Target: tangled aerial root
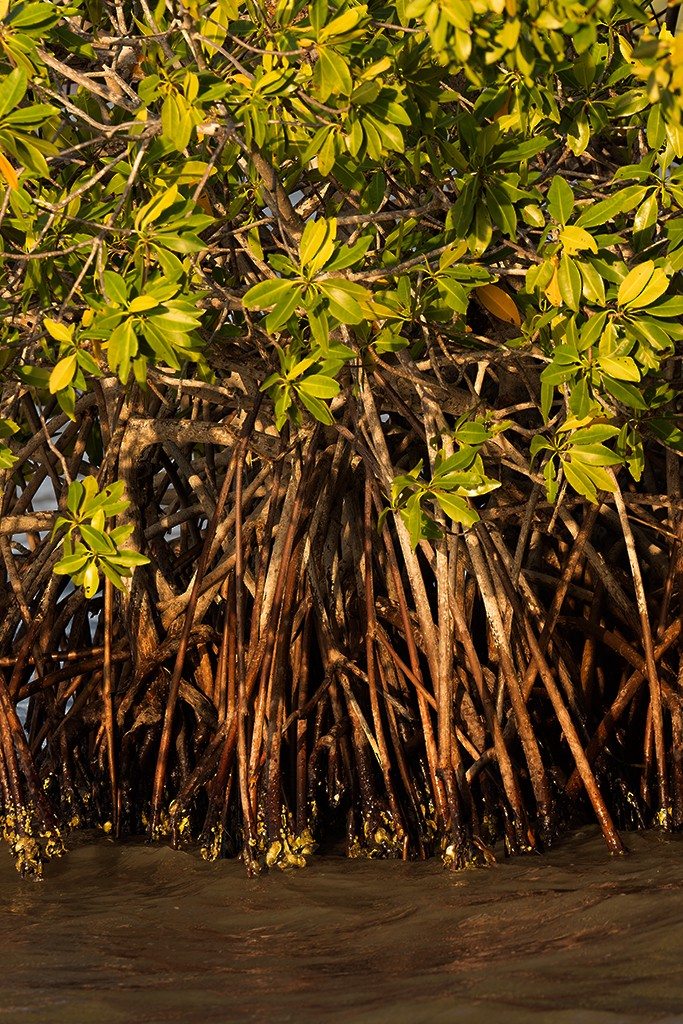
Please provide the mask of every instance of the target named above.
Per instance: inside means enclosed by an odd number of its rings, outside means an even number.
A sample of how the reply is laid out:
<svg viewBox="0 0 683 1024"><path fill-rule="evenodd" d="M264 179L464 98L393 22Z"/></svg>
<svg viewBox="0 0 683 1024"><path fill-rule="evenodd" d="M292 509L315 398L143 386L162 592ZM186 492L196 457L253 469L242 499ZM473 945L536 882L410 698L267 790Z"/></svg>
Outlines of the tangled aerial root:
<svg viewBox="0 0 683 1024"><path fill-rule="evenodd" d="M683 718L680 690L680 501L665 498L657 462L650 469L651 494L614 492L594 507L567 498L553 511L519 450L505 449L502 487L486 499L478 525L412 547L400 516L377 520L385 504L379 467L386 460L397 470L414 457L391 426L391 395L368 390L359 409L372 429L305 428L293 438L278 437L258 403L226 420L225 399L192 384L211 416L188 422L177 386L163 390L166 418L128 417L111 464L127 484L134 543L152 559L122 594L90 601L52 574L54 544L39 513L12 514L20 490L7 490L2 546L7 574L20 585L5 591L0 643L3 684L0 777L3 834L22 873L39 874L42 861L62 851L61 827L91 826L197 844L205 858L242 854L249 869L301 866L317 844L343 843L350 856L439 857L452 866L490 862L492 844L502 837L510 853L538 848L582 815L596 814L611 851L622 850L616 827L680 826L683 820ZM439 424L426 420L411 442L418 451ZM29 547L9 546L9 534L21 529L29 535ZM66 444L57 416L49 428L56 449ZM501 460L501 449L492 443L484 459ZM16 715L17 703L27 701L25 727Z"/></svg>

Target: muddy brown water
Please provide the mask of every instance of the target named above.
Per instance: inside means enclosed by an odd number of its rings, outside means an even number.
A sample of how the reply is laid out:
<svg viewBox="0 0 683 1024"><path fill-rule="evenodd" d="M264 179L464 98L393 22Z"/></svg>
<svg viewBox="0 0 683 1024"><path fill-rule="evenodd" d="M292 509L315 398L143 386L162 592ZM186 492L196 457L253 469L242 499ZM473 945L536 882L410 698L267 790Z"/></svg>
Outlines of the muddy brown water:
<svg viewBox="0 0 683 1024"><path fill-rule="evenodd" d="M683 836L666 837L655 833L627 836L631 856L610 860L596 830L587 829L563 841L545 855L503 861L489 869L450 874L435 861L424 863L349 861L339 858L315 858L306 870L248 880L240 863L225 861L208 864L193 855L136 843L116 845L104 839L76 842L68 856L48 865L43 884L20 881L5 850L0 850L0 1023L53 1024L272 1022L351 1024L474 1024L544 1022L555 1024L626 1024L649 1021L683 1021Z"/></svg>

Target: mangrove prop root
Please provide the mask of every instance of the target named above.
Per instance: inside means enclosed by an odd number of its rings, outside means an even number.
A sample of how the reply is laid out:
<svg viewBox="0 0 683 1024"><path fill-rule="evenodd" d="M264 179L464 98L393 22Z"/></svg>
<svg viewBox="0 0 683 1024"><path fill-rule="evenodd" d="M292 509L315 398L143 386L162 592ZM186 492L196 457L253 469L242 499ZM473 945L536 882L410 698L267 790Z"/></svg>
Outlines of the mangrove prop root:
<svg viewBox="0 0 683 1024"><path fill-rule="evenodd" d="M602 493L600 507L566 499L555 514L522 469L527 453L501 464L495 447L482 455L499 466L502 486L479 503L480 525L457 533L441 517L442 537L413 546L399 514L379 519L391 481L414 456L427 458L428 432L444 419L402 378L400 401L410 413L412 453L392 423L397 398L379 374L359 387L353 430L345 424L275 433L272 407L255 389L231 403L225 392L188 380L202 400L202 419L188 421L182 384L158 381L130 416L124 391L113 378L102 382L108 401L87 407L96 425L106 409L119 409L119 423L99 425L130 478L135 544L151 558L124 593L107 584L92 601L51 573L55 544L41 518L25 544L36 493L17 486L5 488L1 569L6 617L0 634L0 665L11 674L10 686L0 677L0 828L22 872L39 876L43 861L60 852L69 827L100 827L119 835L148 833L200 848L203 856L241 855L249 872L300 867L314 850L342 850L356 857L441 857L454 867L491 861L496 838L512 853L547 843L571 822L596 816L611 851L623 849L617 830L635 821L677 827L683 822L679 526L670 531L664 465L652 460L652 505L645 517L646 494ZM45 421L55 449L69 459L71 476L87 472L83 454L56 411ZM162 399L164 418L155 424L151 403ZM43 472L44 485L58 486L59 476Z"/></svg>

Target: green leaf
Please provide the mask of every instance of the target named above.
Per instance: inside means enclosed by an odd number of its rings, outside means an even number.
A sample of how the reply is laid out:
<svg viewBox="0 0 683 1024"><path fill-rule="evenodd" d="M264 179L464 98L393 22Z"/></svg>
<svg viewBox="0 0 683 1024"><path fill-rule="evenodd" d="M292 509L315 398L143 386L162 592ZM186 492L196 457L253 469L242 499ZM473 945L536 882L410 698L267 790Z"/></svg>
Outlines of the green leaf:
<svg viewBox="0 0 683 1024"><path fill-rule="evenodd" d="M56 393L57 402L62 411L66 414L68 418L75 422L75 391L73 386L67 384L67 387L61 390Z"/></svg>
<svg viewBox="0 0 683 1024"><path fill-rule="evenodd" d="M339 392L340 388L337 381L323 374L313 374L302 379L296 386L297 391L321 399L328 399L336 396Z"/></svg>
<svg viewBox="0 0 683 1024"><path fill-rule="evenodd" d="M126 319L111 333L108 343L107 352L109 365L113 371L117 372L122 383L126 383L129 375L131 361L138 352L138 341L130 319Z"/></svg>
<svg viewBox="0 0 683 1024"><path fill-rule="evenodd" d="M563 253L560 259L558 270L558 284L563 301L571 310L578 311L580 307L582 288L582 281L580 272L575 262Z"/></svg>
<svg viewBox="0 0 683 1024"><path fill-rule="evenodd" d="M568 461L563 460L562 464L566 479L576 492L584 496L592 503L597 503L597 491L611 491L616 488L610 475L602 467L589 465L576 460Z"/></svg>
<svg viewBox="0 0 683 1024"><path fill-rule="evenodd" d="M285 299L293 292L298 290L297 282L289 279L274 278L257 283L246 292L242 299L243 305L248 309L268 309Z"/></svg>
<svg viewBox="0 0 683 1024"><path fill-rule="evenodd" d="M591 317L582 327L580 333L580 351L587 351L599 338L605 329L608 315L606 310Z"/></svg>
<svg viewBox="0 0 683 1024"><path fill-rule="evenodd" d="M654 348L658 353L667 354L672 352L674 343L672 338L662 326L648 317L641 316L636 319L630 320L625 326L627 333L646 345Z"/></svg>
<svg viewBox="0 0 683 1024"><path fill-rule="evenodd" d="M27 106L16 109L4 117L4 125L25 130L38 130L50 117L59 112L59 108L46 104L32 104ZM50 144L46 144L44 140L39 139L39 147L42 152L51 152Z"/></svg>
<svg viewBox="0 0 683 1024"><path fill-rule="evenodd" d="M666 444L683 453L683 431L668 419L663 417L652 417L647 420L647 425L654 435Z"/></svg>
<svg viewBox="0 0 683 1024"><path fill-rule="evenodd" d="M469 297L461 283L446 275L439 277L438 283L438 287L444 298L447 305L455 312L464 315L467 313Z"/></svg>
<svg viewBox="0 0 683 1024"><path fill-rule="evenodd" d="M83 498L81 510L85 515L91 515L95 509L99 508L106 499L106 490L100 493L98 490L97 481L93 476L86 476L82 482L83 492Z"/></svg>
<svg viewBox="0 0 683 1024"><path fill-rule="evenodd" d="M665 122L661 103L655 103L651 108L648 115L646 126L647 141L652 150L659 150L665 140L666 136Z"/></svg>
<svg viewBox="0 0 683 1024"><path fill-rule="evenodd" d="M493 232L491 217L488 209L483 203L479 203L475 209L473 222L471 226L471 230L467 238L468 244L472 252L478 254L483 254L488 247L491 241Z"/></svg>
<svg viewBox="0 0 683 1024"><path fill-rule="evenodd" d="M77 362L79 367L84 373L88 373L95 376L102 376L101 371L96 361L88 352L83 349L79 349L76 353Z"/></svg>
<svg viewBox="0 0 683 1024"><path fill-rule="evenodd" d="M178 93L174 92L166 97L162 106L161 118L163 134L173 145L177 151L181 152L187 148L191 138L193 125L185 100Z"/></svg>
<svg viewBox="0 0 683 1024"><path fill-rule="evenodd" d="M104 284L108 298L122 306L126 306L128 299L128 287L125 281L121 275L113 271L105 270L103 274Z"/></svg>
<svg viewBox="0 0 683 1024"><path fill-rule="evenodd" d="M663 302L658 303L654 305L648 305L647 311L650 316L671 318L683 315L683 296L675 296Z"/></svg>
<svg viewBox="0 0 683 1024"><path fill-rule="evenodd" d="M200 323L197 312L192 313L169 302L162 312L150 314L148 321L161 330L180 334L188 333L196 329Z"/></svg>
<svg viewBox="0 0 683 1024"><path fill-rule="evenodd" d="M505 192L494 185L490 185L486 191L486 203L492 219L501 232L511 238L515 237L516 233L517 219L514 207Z"/></svg>
<svg viewBox="0 0 683 1024"><path fill-rule="evenodd" d="M19 428L17 424L12 419L0 419L0 438L6 438L15 434Z"/></svg>
<svg viewBox="0 0 683 1024"><path fill-rule="evenodd" d="M0 119L3 119L8 112L15 108L26 92L27 82L27 75L25 70L21 68L15 68L10 74L5 77L0 88Z"/></svg>
<svg viewBox="0 0 683 1024"><path fill-rule="evenodd" d="M91 526L82 523L79 527L80 533L84 543L93 551L98 554L114 553L116 549L114 545L106 533Z"/></svg>
<svg viewBox="0 0 683 1024"><path fill-rule="evenodd" d="M406 505L406 516L411 545L415 550L423 536L422 522L423 524L423 515L420 500L420 493L410 496Z"/></svg>
<svg viewBox="0 0 683 1024"><path fill-rule="evenodd" d="M290 409L294 410L292 403L292 393L290 387L282 387L276 390L276 394L274 399L275 413L275 427L281 431L286 424ZM295 419L293 414L292 419Z"/></svg>
<svg viewBox="0 0 683 1024"><path fill-rule="evenodd" d="M567 132L567 143L573 154L577 157L584 153L589 143L591 134L590 129L590 124L585 112L581 111Z"/></svg>
<svg viewBox="0 0 683 1024"><path fill-rule="evenodd" d="M371 175L362 193L361 200L361 212L377 212L384 197L386 189L386 176L379 170ZM340 267L332 266L331 270L343 269Z"/></svg>
<svg viewBox="0 0 683 1024"><path fill-rule="evenodd" d="M364 5L358 5L346 10L343 14L339 15L326 24L320 30L318 38L320 42L325 42L333 38L342 36L354 29L367 13L367 7Z"/></svg>
<svg viewBox="0 0 683 1024"><path fill-rule="evenodd" d="M551 459L544 465L543 474L545 482L547 495L549 502L553 503L556 499L559 488L559 483L557 479L557 472L555 459Z"/></svg>
<svg viewBox="0 0 683 1024"><path fill-rule="evenodd" d="M326 311L321 302L318 306L308 309L308 321L312 337L319 346L325 355L329 350L329 319Z"/></svg>
<svg viewBox="0 0 683 1024"><path fill-rule="evenodd" d="M318 60L315 67L314 80L318 87L320 99L324 102L331 96L341 95L347 97L351 95L353 84L348 65L338 52L327 48L320 48L318 52Z"/></svg>
<svg viewBox="0 0 683 1024"><path fill-rule="evenodd" d="M278 330L288 321L302 301L303 291L302 286L295 286L286 293L264 320L264 326L268 332L274 332Z"/></svg>
<svg viewBox="0 0 683 1024"><path fill-rule="evenodd" d="M505 145L502 154L494 161L493 165L502 163L507 167L513 167L524 161L529 160L545 149L551 147L554 141L551 135L539 135L539 137L531 139L514 146Z"/></svg>
<svg viewBox="0 0 683 1024"><path fill-rule="evenodd" d="M297 392L302 403L311 414L317 421L327 425L332 425L335 421L327 405L322 401L316 397L302 390L300 386L297 386Z"/></svg>
<svg viewBox="0 0 683 1024"><path fill-rule="evenodd" d="M652 193L639 207L634 217L633 228L633 240L635 251L641 251L649 245L653 237L658 218L658 201L656 193Z"/></svg>
<svg viewBox="0 0 683 1024"><path fill-rule="evenodd" d="M113 585L117 589L121 591L125 591L125 586L121 574L114 569L109 559L102 558L99 563L104 575ZM124 575L128 577L130 573L126 571Z"/></svg>
<svg viewBox="0 0 683 1024"><path fill-rule="evenodd" d="M464 497L462 497L438 490L434 490L434 495L439 505L442 509L453 521L462 525L469 530L480 518L477 512Z"/></svg>
<svg viewBox="0 0 683 1024"><path fill-rule="evenodd" d="M541 409L544 422L547 424L549 420L555 393L555 386L546 381L541 381Z"/></svg>
<svg viewBox="0 0 683 1024"><path fill-rule="evenodd" d="M67 506L72 515L76 515L86 493L84 484L78 480L74 480L69 486L67 494Z"/></svg>
<svg viewBox="0 0 683 1024"><path fill-rule="evenodd" d="M155 221L159 219L164 211L170 208L178 200L178 189L175 184L165 190L158 193L147 203L140 208L134 219L134 227L137 232L144 234L145 230Z"/></svg>
<svg viewBox="0 0 683 1024"><path fill-rule="evenodd" d="M17 458L6 445L0 443L0 468L5 469L11 468L16 462Z"/></svg>
<svg viewBox="0 0 683 1024"><path fill-rule="evenodd" d="M591 53L587 50L581 54L579 58L575 60L572 67L572 71L576 80L580 86L585 92L589 91L592 84L596 76L596 64Z"/></svg>
<svg viewBox="0 0 683 1024"><path fill-rule="evenodd" d="M336 235L336 219L329 222L323 218L316 220L309 220L306 224L299 245L301 267L307 267L318 253L331 234L329 249L330 255L333 249L333 242Z"/></svg>
<svg viewBox="0 0 683 1024"><path fill-rule="evenodd" d="M454 233L457 238L462 238L466 237L472 221L479 198L479 183L476 178L470 177L465 184L451 211L452 217L452 225Z"/></svg>
<svg viewBox="0 0 683 1024"><path fill-rule="evenodd" d="M398 126L389 122L377 122L377 128L387 149L394 152L403 153L405 150L405 144L403 134Z"/></svg>
<svg viewBox="0 0 683 1024"><path fill-rule="evenodd" d="M460 473L470 468L477 458L477 448L464 443L461 439L463 428L467 437L467 430L465 424L461 423L455 430L453 434L454 439L461 444L459 450L444 460L441 453L437 453L435 468L435 479L439 480L439 485L442 486L444 476ZM470 415L466 412L465 416Z"/></svg>
<svg viewBox="0 0 683 1024"><path fill-rule="evenodd" d="M366 317L364 306L371 298L370 292L361 285L339 278L321 280L318 285L328 302L329 310L334 317L342 323L349 324L358 324Z"/></svg>
<svg viewBox="0 0 683 1024"><path fill-rule="evenodd" d="M188 230L181 233L177 232L166 232L155 234L155 241L159 246L163 246L173 252L177 252L183 254L190 254L204 251L207 247L200 237L193 232Z"/></svg>
<svg viewBox="0 0 683 1024"><path fill-rule="evenodd" d="M569 406L571 414L580 419L588 417L596 404L591 397L588 386L587 378L583 377L576 381L571 388L569 398Z"/></svg>
<svg viewBox="0 0 683 1024"><path fill-rule="evenodd" d="M360 239L352 246L343 246L340 248L332 261L326 264L326 273L334 273L357 264L362 260L373 241L372 235L367 235Z"/></svg>
<svg viewBox="0 0 683 1024"><path fill-rule="evenodd" d="M556 175L553 179L547 194L547 200L548 210L552 217L561 225L565 225L573 209L574 203L574 195L572 190L563 177Z"/></svg>
<svg viewBox="0 0 683 1024"><path fill-rule="evenodd" d="M155 256L161 270L166 278L172 282L176 282L183 276L184 272L183 265L176 255L164 248L151 242L149 245L150 250Z"/></svg>
<svg viewBox="0 0 683 1024"><path fill-rule="evenodd" d="M605 225L621 213L629 212L642 201L647 192L645 187L634 185L621 190L609 198L592 204L584 208L576 222L579 227L588 228L600 225Z"/></svg>
<svg viewBox="0 0 683 1024"><path fill-rule="evenodd" d="M544 228L546 222L542 211L536 204L527 204L521 207L522 216L525 222L531 226L537 228Z"/></svg>
<svg viewBox="0 0 683 1024"><path fill-rule="evenodd" d="M579 267L583 283L583 293L587 301L602 306L605 304L606 299L604 282L603 279L595 267L588 261L577 261L577 266Z"/></svg>
<svg viewBox="0 0 683 1024"><path fill-rule="evenodd" d="M86 564L91 556L87 553L72 554L64 557L56 563L53 570L56 575L72 575L82 569Z"/></svg>
<svg viewBox="0 0 683 1024"><path fill-rule="evenodd" d="M648 407L639 390L631 384L622 382L614 378L604 375L602 381L604 387L617 401L628 407L638 411L645 411Z"/></svg>
<svg viewBox="0 0 683 1024"><path fill-rule="evenodd" d="M620 456L599 442L592 444L575 444L569 449L573 462L577 461L594 466L608 466L621 464L622 460Z"/></svg>
<svg viewBox="0 0 683 1024"><path fill-rule="evenodd" d="M490 432L481 421L472 421L464 423L455 429L453 436L458 443L465 445L482 445L492 436Z"/></svg>
<svg viewBox="0 0 683 1024"><path fill-rule="evenodd" d="M129 523L127 524L123 524L112 529L109 534L113 542L119 550L122 544L131 536L134 531L134 525Z"/></svg>
<svg viewBox="0 0 683 1024"><path fill-rule="evenodd" d="M110 556L102 560L102 566L108 562L117 566L128 568L149 564L150 560L147 556L139 552L127 549L119 549L115 556Z"/></svg>

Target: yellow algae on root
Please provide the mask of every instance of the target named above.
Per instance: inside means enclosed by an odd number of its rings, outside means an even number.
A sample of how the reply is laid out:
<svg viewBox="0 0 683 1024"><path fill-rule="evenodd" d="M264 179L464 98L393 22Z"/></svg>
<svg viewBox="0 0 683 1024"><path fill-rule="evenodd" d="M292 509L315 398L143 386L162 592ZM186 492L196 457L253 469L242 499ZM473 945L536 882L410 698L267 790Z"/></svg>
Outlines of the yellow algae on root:
<svg viewBox="0 0 683 1024"><path fill-rule="evenodd" d="M11 854L15 860L15 866L22 877L29 877L35 880L42 880L44 863L54 857L61 856L65 851L63 838L59 830L54 826L49 826L40 820L34 809L30 807L4 814L0 822L0 834L7 843Z"/></svg>

